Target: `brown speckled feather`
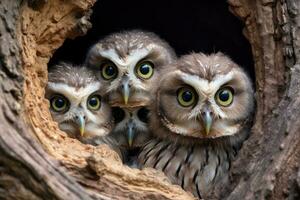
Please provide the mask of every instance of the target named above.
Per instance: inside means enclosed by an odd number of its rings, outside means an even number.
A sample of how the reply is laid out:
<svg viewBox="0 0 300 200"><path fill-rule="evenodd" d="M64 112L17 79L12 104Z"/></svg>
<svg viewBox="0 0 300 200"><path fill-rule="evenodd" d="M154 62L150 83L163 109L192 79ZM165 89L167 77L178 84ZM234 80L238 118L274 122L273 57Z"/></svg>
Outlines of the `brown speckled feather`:
<svg viewBox="0 0 300 200"><path fill-rule="evenodd" d="M169 64L175 60L176 56L175 52L168 43L155 34L150 32L138 30L132 30L130 31L124 31L111 34L103 38L91 47L86 57L85 64L90 68L98 71L96 74L103 85L102 92L107 96L110 106L123 109L125 115L123 119L116 123L115 129L112 132L111 136L116 140L118 145L124 149L130 151L143 145L149 138L149 133L147 123L141 120L138 113L142 108L146 109L153 100L152 91L155 91L159 81L161 72L165 65ZM137 74L139 66L142 62L147 62L149 66L152 66L152 73L149 78L144 78ZM105 79L102 74L103 66L108 63L115 68L116 73L114 78L109 79ZM128 85L128 102L124 103L124 88L127 88L123 85ZM129 145L129 128L133 133L132 145Z"/></svg>
<svg viewBox="0 0 300 200"><path fill-rule="evenodd" d="M54 66L49 69L48 82L59 83L63 83L71 87L77 88L84 87L85 87L90 84L98 81L94 71L91 69L87 70L87 68L82 66L75 66L71 64L62 62Z"/></svg>
<svg viewBox="0 0 300 200"><path fill-rule="evenodd" d="M236 155L242 143L248 135L248 131L244 131L240 136L239 141L235 141L234 145L229 143L231 138L221 138L226 145L220 145L221 140L216 143L209 141L190 145L177 143L169 140L156 138L147 143L142 150L139 156L139 162L142 167L152 167L164 172L171 181L172 183L180 185L184 189L191 192L199 198L203 198L212 186L214 182L226 175L230 167L230 164L232 160Z"/></svg>
<svg viewBox="0 0 300 200"><path fill-rule="evenodd" d="M156 101L150 107L150 113L149 128L155 137L144 146L139 156L139 163L141 167L152 167L164 172L172 183L180 185L184 189L191 192L200 199L205 198L214 184L222 178L226 178L232 160L236 157L242 143L248 138L254 109L254 95L250 80L240 67L223 54L219 53L210 55L200 54L193 54L184 56L174 63L165 67L165 71L156 94ZM181 106L178 99L179 90L184 87L192 88L195 96L193 105L188 106ZM232 88L233 94L233 102L227 106L223 106L216 102L216 96L221 88ZM206 133L204 128L203 113L205 109L209 109L213 122L209 133Z"/></svg>
<svg viewBox="0 0 300 200"><path fill-rule="evenodd" d="M84 143L93 144L91 145L107 144L121 155L120 151L115 140L108 135L113 130L113 121L111 113L111 109L107 102L106 98L102 96L101 89L102 87L93 69L86 68L85 66L76 66L70 63L60 63L49 68L48 84L46 90L45 96L50 102L50 110L53 120L57 122L60 129L65 132L71 137L79 140ZM53 107L54 99L58 97L65 103L65 108L61 111L56 111ZM95 109L89 108L88 103L90 97L96 97L99 101L99 108ZM84 130L83 134L80 133L79 117L83 117Z"/></svg>
<svg viewBox="0 0 300 200"><path fill-rule="evenodd" d="M101 40L95 45L91 49L87 56L86 63L90 64L94 64L95 59L99 59L99 51L103 51L107 50L114 49L121 58L125 58L133 51L139 49L148 48L149 45L154 45L158 47L166 57L165 60L170 58L166 58L169 57L174 60L177 57L174 51L169 44L160 38L160 37L153 33L139 30L133 30L129 31L124 31L116 33L109 35ZM158 51L154 51L154 57L160 56Z"/></svg>

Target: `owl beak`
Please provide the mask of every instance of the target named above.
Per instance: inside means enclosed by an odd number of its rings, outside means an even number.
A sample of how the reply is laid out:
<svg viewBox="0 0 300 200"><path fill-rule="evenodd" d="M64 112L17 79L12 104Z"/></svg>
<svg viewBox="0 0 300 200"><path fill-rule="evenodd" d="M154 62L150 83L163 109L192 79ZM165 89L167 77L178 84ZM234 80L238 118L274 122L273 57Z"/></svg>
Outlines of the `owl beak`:
<svg viewBox="0 0 300 200"><path fill-rule="evenodd" d="M76 116L76 122L79 128L80 134L82 137L84 135L85 129L85 117L82 115L78 115L80 116Z"/></svg>
<svg viewBox="0 0 300 200"><path fill-rule="evenodd" d="M130 120L128 123L128 130L127 134L128 142L129 147L132 147L133 141L134 139L134 134L135 136L134 132L133 128L134 130L134 125L132 121Z"/></svg>
<svg viewBox="0 0 300 200"><path fill-rule="evenodd" d="M212 125L213 120L212 116L212 112L209 110L207 110L203 112L202 115L202 119L204 123L205 131L205 132L207 136L210 132Z"/></svg>
<svg viewBox="0 0 300 200"><path fill-rule="evenodd" d="M130 89L128 80L124 80L122 84L122 92L124 100L125 105L129 104L128 103L130 93Z"/></svg>

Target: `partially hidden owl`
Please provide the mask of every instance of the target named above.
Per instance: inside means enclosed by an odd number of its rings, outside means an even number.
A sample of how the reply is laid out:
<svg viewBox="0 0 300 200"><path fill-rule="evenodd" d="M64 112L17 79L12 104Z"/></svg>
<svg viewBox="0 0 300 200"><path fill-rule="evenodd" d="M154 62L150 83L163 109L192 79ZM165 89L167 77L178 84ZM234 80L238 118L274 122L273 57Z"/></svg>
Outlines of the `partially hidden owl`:
<svg viewBox="0 0 300 200"><path fill-rule="evenodd" d="M192 53L181 58L176 62L165 67L156 95L156 99L150 107L149 129L155 137L143 147L139 157L139 164L144 167L152 167L162 171L166 174L173 183L180 185L184 189L191 192L200 199L205 197L215 183L222 178L226 178L227 173L230 168L232 159L235 157L243 142L249 135L254 108L254 93L250 79L244 71L229 58L221 53L207 55L200 53Z"/></svg>
<svg viewBox="0 0 300 200"><path fill-rule="evenodd" d="M153 99L152 92L158 85L158 81L161 75L160 73L165 65L175 61L176 55L172 48L163 40L153 33L136 30L131 31L126 31L109 35L91 47L86 59L86 65L93 69L98 70L101 84L103 84L102 90L108 97L108 101L111 106L123 109L124 119L120 120L112 134L113 137L118 141L121 146L126 147L125 149L132 149L137 147L142 141L146 141L149 137L147 127L144 122L147 120L140 120L138 116L139 110L144 110L150 103ZM118 115L114 117L120 118Z"/></svg>
<svg viewBox="0 0 300 200"><path fill-rule="evenodd" d="M122 157L124 158L123 162L133 167L137 166L137 154L139 153L139 149L144 146L146 142L150 140L151 137L148 128L148 119L149 111L145 107L135 108L124 108L115 107L113 110L113 114L116 124L111 136L116 142L117 145L123 154Z"/></svg>
<svg viewBox="0 0 300 200"><path fill-rule="evenodd" d="M110 107L103 96L102 86L98 79L95 75L94 71L83 66L73 66L72 64L64 63L60 63L50 68L48 76L48 82L45 95L50 103L50 111L53 118L58 124L59 128L71 137L79 139L83 142L92 143L95 138L99 138L106 137L111 131L113 127L113 120Z"/></svg>

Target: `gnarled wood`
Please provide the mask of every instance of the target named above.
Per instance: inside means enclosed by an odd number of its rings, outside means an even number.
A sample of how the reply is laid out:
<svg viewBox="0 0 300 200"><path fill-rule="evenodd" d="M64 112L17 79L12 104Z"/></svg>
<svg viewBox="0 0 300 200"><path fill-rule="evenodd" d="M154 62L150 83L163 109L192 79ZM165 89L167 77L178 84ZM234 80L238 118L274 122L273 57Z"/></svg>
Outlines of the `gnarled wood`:
<svg viewBox="0 0 300 200"><path fill-rule="evenodd" d="M96 0L69 0L65 1L55 0L48 1L42 0L15 1L1 0L0 6L0 131L0 199L163 199L194 199L191 195L184 192L179 186L171 185L163 174L152 169L138 170L123 166L118 156L105 145L97 147L82 144L78 141L67 137L51 119L48 109L48 103L44 98L44 90L47 80L47 64L54 51L61 46L66 38L74 38L85 33L91 26L89 21L90 9ZM300 126L299 118L300 90L300 6L298 0L229 0L230 10L245 23L245 33L251 44L255 62L257 97L257 114L252 136L245 143L232 167L229 182L219 182L210 197L217 199L297 199L300 194L300 140L299 136Z"/></svg>
<svg viewBox="0 0 300 200"><path fill-rule="evenodd" d="M122 198L139 199L143 198L160 199L193 199L191 195L187 194L178 186L171 185L164 175L153 170L148 169L141 171L123 166L118 156L107 147L94 147L90 145L85 145L74 139L69 138L65 133L61 132L52 120L48 110L48 103L44 98L44 90L47 80L47 64L54 51L61 46L66 38L72 38L85 33L91 26L88 20L94 0L88 1L81 0L73 1L64 1L54 0L52 1L32 1L21 4L14 4L8 1L0 3L4 8L5 15L13 11L11 20L14 20L9 30L4 30L8 37L14 37L2 44L9 49L2 49L3 53L11 53L6 55L1 70L4 75L3 87L6 93L0 93L5 97L0 100L3 105L0 110L1 128L6 132L0 135L1 140L0 173L4 175L0 179L0 190L8 192L1 193L0 197L7 199L100 199ZM11 22L2 17L3 24ZM16 50L11 52L12 45L16 45ZM24 76L25 82L19 82ZM28 127L24 124L24 120L28 123ZM10 40L13 44L6 42ZM2 99L7 100L2 103ZM20 13L21 17L17 18Z"/></svg>
<svg viewBox="0 0 300 200"><path fill-rule="evenodd" d="M67 175L58 162L51 159L40 146L32 137L30 128L26 126L20 115L22 110L23 80L21 52L21 47L16 38L20 36L18 23L19 21L20 3L16 1L3 0L0 4L0 55L1 59L0 68L0 126L1 131L0 138L0 199L41 199L45 198L54 199L90 199L79 186L74 179Z"/></svg>
<svg viewBox="0 0 300 200"><path fill-rule="evenodd" d="M300 6L299 1L295 0L283 1L266 1L232 0L230 3L232 11L246 22L245 30L254 51L257 83L257 101L258 107L256 117L256 123L253 129L251 137L245 143L237 159L233 164L230 176L231 178L229 182L220 182L212 193L211 198L222 199L261 199L298 199L300 196L299 185L296 180L299 176L300 156L300 142L299 138L300 126L299 120L300 112L299 108L300 104L300 64L299 55L300 45L299 40L300 34Z"/></svg>

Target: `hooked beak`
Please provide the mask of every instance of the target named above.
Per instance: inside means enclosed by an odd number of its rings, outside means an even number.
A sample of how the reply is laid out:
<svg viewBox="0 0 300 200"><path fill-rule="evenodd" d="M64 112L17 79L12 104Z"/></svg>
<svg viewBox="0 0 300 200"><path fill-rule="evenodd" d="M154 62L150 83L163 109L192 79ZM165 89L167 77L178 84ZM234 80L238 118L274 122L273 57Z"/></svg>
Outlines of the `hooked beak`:
<svg viewBox="0 0 300 200"><path fill-rule="evenodd" d="M202 115L202 119L204 123L205 131L205 132L207 136L210 132L213 120L212 115L210 110L207 110L203 112Z"/></svg>
<svg viewBox="0 0 300 200"><path fill-rule="evenodd" d="M81 116L76 116L76 124L78 125L81 137L82 135L83 137L85 130L85 119L83 115L79 115Z"/></svg>
<svg viewBox="0 0 300 200"><path fill-rule="evenodd" d="M132 147L134 136L135 134L133 128L134 128L134 124L131 119L128 123L128 130L127 135L128 143L129 147Z"/></svg>
<svg viewBox="0 0 300 200"><path fill-rule="evenodd" d="M126 80L123 80L122 87L122 93L125 105L129 104L128 103L130 92L129 82L128 79L124 79Z"/></svg>

